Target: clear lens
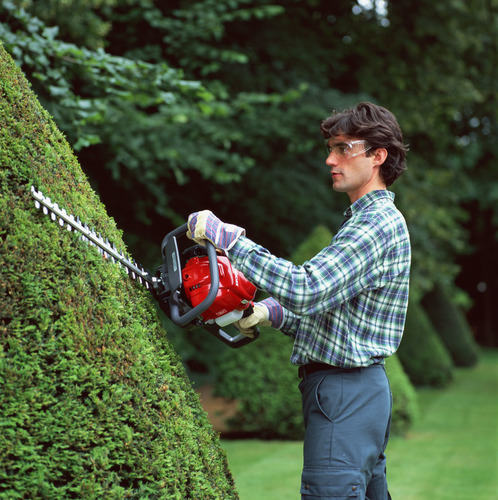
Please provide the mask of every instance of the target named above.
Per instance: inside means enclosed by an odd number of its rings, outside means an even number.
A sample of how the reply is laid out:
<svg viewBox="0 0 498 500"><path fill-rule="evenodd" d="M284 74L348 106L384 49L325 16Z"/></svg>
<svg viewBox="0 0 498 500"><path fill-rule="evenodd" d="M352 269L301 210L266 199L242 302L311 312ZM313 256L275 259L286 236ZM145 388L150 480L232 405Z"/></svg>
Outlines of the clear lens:
<svg viewBox="0 0 498 500"><path fill-rule="evenodd" d="M371 147L365 148L365 140L357 140L353 141L341 142L334 144L330 144L326 143L326 148L328 156L333 153L340 157L347 159L355 157L360 155L370 150Z"/></svg>

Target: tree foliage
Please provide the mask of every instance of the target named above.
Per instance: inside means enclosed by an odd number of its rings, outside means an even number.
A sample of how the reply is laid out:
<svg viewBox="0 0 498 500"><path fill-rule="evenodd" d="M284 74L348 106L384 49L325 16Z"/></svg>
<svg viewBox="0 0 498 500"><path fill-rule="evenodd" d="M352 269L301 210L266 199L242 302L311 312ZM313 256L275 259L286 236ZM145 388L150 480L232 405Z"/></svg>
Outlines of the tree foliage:
<svg viewBox="0 0 498 500"><path fill-rule="evenodd" d="M325 224L334 231L348 202L344 196L332 195L317 123L333 109L339 109L368 98L391 109L399 120L410 148L407 173L395 184L396 201L408 220L413 244L412 290L420 296L432 288L435 275L445 288L451 287L459 271L456 256L468 251L465 219L492 215L491 231L497 227L496 138L497 109L497 0L483 0L436 2L407 0L379 3L315 0L205 0L164 2L151 0L68 0L64 11L55 0L5 1L0 16L2 37L79 154L80 161L137 252L147 260L146 249L157 246L165 231L181 223L192 210L212 208L219 216L246 227L250 236L275 252L287 257L315 224ZM70 6L81 10L82 25L87 27L87 37L71 29Z"/></svg>

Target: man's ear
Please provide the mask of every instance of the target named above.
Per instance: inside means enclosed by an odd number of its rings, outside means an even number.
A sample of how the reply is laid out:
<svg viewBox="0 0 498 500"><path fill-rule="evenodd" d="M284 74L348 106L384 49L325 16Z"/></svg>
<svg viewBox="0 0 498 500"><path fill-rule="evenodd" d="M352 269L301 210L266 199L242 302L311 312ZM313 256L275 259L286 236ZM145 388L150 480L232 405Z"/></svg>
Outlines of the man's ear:
<svg viewBox="0 0 498 500"><path fill-rule="evenodd" d="M374 164L375 166L379 166L383 164L387 158L388 154L386 148L377 148L374 152L373 156L374 158Z"/></svg>

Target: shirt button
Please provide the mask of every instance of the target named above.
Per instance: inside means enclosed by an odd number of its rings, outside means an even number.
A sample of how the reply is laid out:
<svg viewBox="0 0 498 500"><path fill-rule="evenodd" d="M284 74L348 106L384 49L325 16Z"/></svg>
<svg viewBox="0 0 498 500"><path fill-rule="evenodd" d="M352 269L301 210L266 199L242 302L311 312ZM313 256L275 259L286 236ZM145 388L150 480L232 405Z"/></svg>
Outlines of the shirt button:
<svg viewBox="0 0 498 500"><path fill-rule="evenodd" d="M352 488L352 491L356 491L357 489L356 485L355 487L354 485Z"/></svg>
<svg viewBox="0 0 498 500"><path fill-rule="evenodd" d="M308 484L306 484L305 487L306 490L310 490L308 489L310 488Z"/></svg>

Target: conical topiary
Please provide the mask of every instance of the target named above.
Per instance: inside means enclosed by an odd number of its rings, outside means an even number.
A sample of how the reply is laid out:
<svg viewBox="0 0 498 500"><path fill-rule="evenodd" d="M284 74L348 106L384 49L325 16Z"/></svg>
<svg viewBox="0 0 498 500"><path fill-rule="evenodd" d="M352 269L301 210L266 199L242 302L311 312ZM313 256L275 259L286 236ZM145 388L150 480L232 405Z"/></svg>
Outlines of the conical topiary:
<svg viewBox="0 0 498 500"><path fill-rule="evenodd" d="M63 230L35 209L30 193L32 183L52 199L123 247L120 233L91 188L63 136L39 103L21 72L0 44L0 399L0 498L130 498L179 499L238 498L224 453L176 354L166 339L149 293L130 281L117 265L104 260L96 250L79 241L77 235Z"/></svg>
<svg viewBox="0 0 498 500"><path fill-rule="evenodd" d="M450 299L443 288L440 284L436 284L432 290L424 296L421 302L436 331L453 359L455 366L460 367L470 367L475 365L478 361L478 347L475 341L470 328L463 314Z"/></svg>
<svg viewBox="0 0 498 500"><path fill-rule="evenodd" d="M425 311L417 300L410 298L403 337L398 351L398 356L408 377L415 386L432 386L443 387L449 384L453 377L454 364L447 350L437 334Z"/></svg>

